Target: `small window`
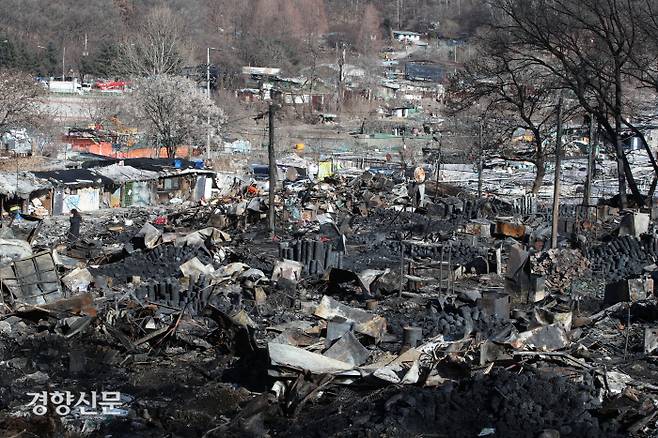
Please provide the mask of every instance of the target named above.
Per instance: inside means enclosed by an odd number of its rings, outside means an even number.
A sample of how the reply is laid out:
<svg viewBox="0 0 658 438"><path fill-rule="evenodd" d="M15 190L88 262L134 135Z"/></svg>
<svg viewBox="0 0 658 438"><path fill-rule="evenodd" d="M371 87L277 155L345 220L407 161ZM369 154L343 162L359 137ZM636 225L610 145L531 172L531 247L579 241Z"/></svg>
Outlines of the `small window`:
<svg viewBox="0 0 658 438"><path fill-rule="evenodd" d="M176 190L180 188L180 182L179 178L167 178L160 181L160 188L163 190Z"/></svg>

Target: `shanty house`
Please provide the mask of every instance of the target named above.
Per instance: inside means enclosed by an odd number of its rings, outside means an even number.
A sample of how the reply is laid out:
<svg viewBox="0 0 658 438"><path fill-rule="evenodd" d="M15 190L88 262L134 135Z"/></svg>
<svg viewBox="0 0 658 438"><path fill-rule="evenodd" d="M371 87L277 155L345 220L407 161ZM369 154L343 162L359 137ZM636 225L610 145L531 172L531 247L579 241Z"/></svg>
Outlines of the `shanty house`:
<svg viewBox="0 0 658 438"><path fill-rule="evenodd" d="M390 114L392 117L405 118L409 117L410 113L416 112L416 108L412 106L401 106L399 107L395 107L390 109Z"/></svg>
<svg viewBox="0 0 658 438"><path fill-rule="evenodd" d="M214 173L213 171L203 169L203 163L180 159L136 159L132 160L125 160L125 164L144 170L159 172L154 196L155 203L168 203L175 199L183 201L188 200L197 201L210 198Z"/></svg>
<svg viewBox="0 0 658 438"><path fill-rule="evenodd" d="M4 212L9 210L11 206L15 205L20 207L21 211L26 212L30 212L41 205L50 206L51 202L51 193L52 185L49 181L35 177L33 174L26 172L0 172L0 211Z"/></svg>
<svg viewBox="0 0 658 438"><path fill-rule="evenodd" d="M88 169L67 169L51 171L33 172L36 177L48 180L53 185L50 208L46 207L55 215L65 214L69 213L73 208L83 212L98 210L101 206L101 198L105 188L112 186L113 182L107 178L103 176L93 172Z"/></svg>
<svg viewBox="0 0 658 438"><path fill-rule="evenodd" d="M105 193L108 198L106 201L111 208L135 206L144 206L151 205L154 200L154 187L159 177L159 173L155 171L140 169L130 166L116 163L109 166L96 168L95 173L99 174L111 180L114 184L111 191Z"/></svg>
<svg viewBox="0 0 658 438"><path fill-rule="evenodd" d="M139 205L151 205L190 200L197 201L210 198L215 173L210 170L202 169L203 163L190 161L182 159L155 159L138 158L122 160L110 160L85 163L85 167L95 167L95 172L114 180L113 203L119 202L122 206ZM122 187L119 195L116 191L117 186ZM118 168L130 166L131 170Z"/></svg>
<svg viewBox="0 0 658 438"><path fill-rule="evenodd" d="M398 30L400 31L393 31L393 35L394 39L400 42L405 42L410 43L419 42L421 36L419 33L408 31Z"/></svg>

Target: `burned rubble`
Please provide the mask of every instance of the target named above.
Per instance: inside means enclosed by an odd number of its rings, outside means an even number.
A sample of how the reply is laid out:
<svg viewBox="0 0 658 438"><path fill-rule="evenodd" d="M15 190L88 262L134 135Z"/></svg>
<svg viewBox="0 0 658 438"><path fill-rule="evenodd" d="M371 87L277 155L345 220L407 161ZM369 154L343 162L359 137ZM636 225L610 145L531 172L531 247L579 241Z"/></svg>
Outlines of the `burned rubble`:
<svg viewBox="0 0 658 438"><path fill-rule="evenodd" d="M203 205L113 210L85 216L80 240L67 242L61 217L41 221L27 242L15 224L5 228L8 241L1 241L3 312L0 322L0 436L460 436L543 437L654 436L658 419L658 366L658 313L653 284L658 253L653 227L630 211L585 218L563 209L561 246L547 250L546 212L522 213L524 201L471 198L450 186L371 173L333 175L320 182L287 183L275 199L276 232L272 235L266 226L267 201L243 185ZM103 401L98 405L78 396L94 393ZM72 393L76 400L61 402Z"/></svg>

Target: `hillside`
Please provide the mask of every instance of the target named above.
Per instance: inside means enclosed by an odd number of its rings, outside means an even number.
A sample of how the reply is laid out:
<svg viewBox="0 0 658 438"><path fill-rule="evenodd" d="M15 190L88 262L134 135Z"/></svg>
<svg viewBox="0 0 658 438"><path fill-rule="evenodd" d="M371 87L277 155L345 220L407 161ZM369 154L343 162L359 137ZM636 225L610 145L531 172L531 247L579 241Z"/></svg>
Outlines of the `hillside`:
<svg viewBox="0 0 658 438"><path fill-rule="evenodd" d="M229 0L112 0L101 0L44 2L39 0L3 0L0 4L0 67L18 68L43 76L61 75L63 62L66 74L90 74L94 76L111 76L117 45L139 27L141 19L153 8L165 6L174 11L182 21L189 54L188 64L192 65L205 63L205 47L215 47L225 70L232 71L243 65L277 65L292 71L307 65L318 56L335 56L332 51L335 46L345 44L351 52L360 55L371 55L384 45L391 31L399 28L449 37L471 34L487 15L483 0L376 0L370 1L348 0L248 0L241 2Z"/></svg>

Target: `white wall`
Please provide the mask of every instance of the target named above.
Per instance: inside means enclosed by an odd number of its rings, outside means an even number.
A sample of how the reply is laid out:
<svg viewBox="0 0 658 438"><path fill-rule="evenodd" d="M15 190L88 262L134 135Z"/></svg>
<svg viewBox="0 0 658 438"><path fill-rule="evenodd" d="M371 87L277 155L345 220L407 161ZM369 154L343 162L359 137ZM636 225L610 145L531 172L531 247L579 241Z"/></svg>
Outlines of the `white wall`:
<svg viewBox="0 0 658 438"><path fill-rule="evenodd" d="M405 35L399 34L395 36L398 41L415 42L420 41L420 35Z"/></svg>
<svg viewBox="0 0 658 438"><path fill-rule="evenodd" d="M100 205L100 192L98 188L83 188L77 190L76 194L64 194L62 214L68 214L72 209L76 209L81 212L98 210Z"/></svg>

